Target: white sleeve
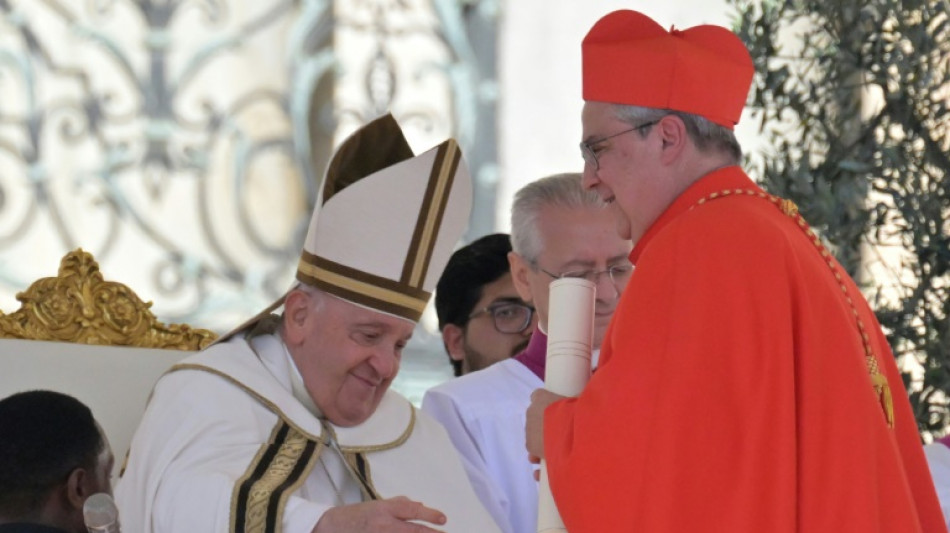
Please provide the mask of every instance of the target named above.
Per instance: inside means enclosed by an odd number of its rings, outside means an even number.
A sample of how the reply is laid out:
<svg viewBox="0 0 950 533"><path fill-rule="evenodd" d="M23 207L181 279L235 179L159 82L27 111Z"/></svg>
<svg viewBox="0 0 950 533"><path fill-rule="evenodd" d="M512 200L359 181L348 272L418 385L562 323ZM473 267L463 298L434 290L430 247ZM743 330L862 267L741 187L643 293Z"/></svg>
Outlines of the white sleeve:
<svg viewBox="0 0 950 533"><path fill-rule="evenodd" d="M230 505L233 480L225 473L215 473L213 467L207 471L203 469L186 473L171 471L163 479L156 493L152 508L151 525L153 533L165 533L189 531L226 532L230 531Z"/></svg>
<svg viewBox="0 0 950 533"><path fill-rule="evenodd" d="M263 446L267 431L249 410L245 416L236 416L233 410L256 405L244 392L209 375L200 374L183 377L171 375L156 387L152 402L135 437L127 471L116 491L123 525L128 529L145 533L178 533L187 532L226 533L232 530L232 500L236 487ZM328 507L291 494L287 496L281 517L283 531L290 533L310 533ZM201 386L206 394L197 400L185 390Z"/></svg>
<svg viewBox="0 0 950 533"><path fill-rule="evenodd" d="M950 526L950 448L941 443L933 443L924 447L924 451L936 491L941 509L943 512L945 522Z"/></svg>
<svg viewBox="0 0 950 533"><path fill-rule="evenodd" d="M487 474L487 467L473 435L473 429L467 426L454 399L438 390L431 389L424 394L421 408L444 427L452 443L460 455L464 469L477 496L503 533L515 533L508 519L510 503L505 493Z"/></svg>
<svg viewBox="0 0 950 533"><path fill-rule="evenodd" d="M233 476L225 472L214 472L218 469L212 464L208 467L169 475L159 488L155 499L152 518L153 531L157 533L175 533L191 531L212 533L217 532L226 533L231 531L231 498L236 481ZM290 495L287 500L282 517L282 530L287 533L310 533L322 516L330 507ZM248 523L246 530L253 530Z"/></svg>

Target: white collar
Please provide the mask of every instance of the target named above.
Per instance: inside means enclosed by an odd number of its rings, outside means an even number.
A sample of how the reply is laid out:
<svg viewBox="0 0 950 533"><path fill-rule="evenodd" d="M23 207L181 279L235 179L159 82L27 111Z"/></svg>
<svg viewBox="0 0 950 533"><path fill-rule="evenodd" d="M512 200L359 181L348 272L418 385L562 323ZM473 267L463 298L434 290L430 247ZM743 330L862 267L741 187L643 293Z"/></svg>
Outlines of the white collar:
<svg viewBox="0 0 950 533"><path fill-rule="evenodd" d="M410 402L394 391L388 390L375 411L366 421L354 427L338 427L328 422L324 425L334 431L337 441L344 450L383 449L399 444L407 438L413 427L415 417L414 408ZM222 343L223 347L236 342L246 342L272 376L310 415L320 418L320 412L307 391L301 375L295 365L283 341L277 333L254 336L246 341L240 338L230 340Z"/></svg>
<svg viewBox="0 0 950 533"><path fill-rule="evenodd" d="M280 335L275 333L273 337L277 337L283 349L282 351L286 362L288 378L291 386L291 391L294 397L312 414L323 421L323 415L307 389L302 377L285 343Z"/></svg>

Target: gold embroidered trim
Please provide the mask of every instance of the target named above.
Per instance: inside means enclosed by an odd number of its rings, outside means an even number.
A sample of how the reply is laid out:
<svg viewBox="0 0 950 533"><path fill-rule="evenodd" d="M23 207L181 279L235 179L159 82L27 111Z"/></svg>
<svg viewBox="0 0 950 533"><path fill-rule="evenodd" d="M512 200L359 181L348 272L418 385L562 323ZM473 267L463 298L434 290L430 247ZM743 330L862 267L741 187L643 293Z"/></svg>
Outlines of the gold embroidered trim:
<svg viewBox="0 0 950 533"><path fill-rule="evenodd" d="M387 291L399 293L417 299L429 299L430 292L409 286L404 282L369 273L357 268L352 267L303 250L300 257L300 261L312 265L322 271L327 271L371 285L375 286Z"/></svg>
<svg viewBox="0 0 950 533"><path fill-rule="evenodd" d="M406 403L410 410L410 419L404 432L394 440L390 442L377 445L363 446L341 446L341 451L345 453L368 453L382 451L394 448L403 444L409 437L413 431L416 419L415 408L407 401ZM327 430L332 434L332 438L335 442L339 442L332 427L327 427Z"/></svg>
<svg viewBox="0 0 950 533"><path fill-rule="evenodd" d="M428 297L422 299L408 295L344 276L309 263L302 259L298 263L298 274L323 281L334 286L359 294L368 296L379 301L388 302L421 314L428 302Z"/></svg>
<svg viewBox="0 0 950 533"><path fill-rule="evenodd" d="M332 426L328 424L321 424L321 435L314 435L297 425L275 404L235 378L217 369L194 363L183 363L172 366L167 373L183 370L204 371L226 379L254 398L278 416L278 422L266 444L262 446L244 475L238 481L232 494L230 529L231 533L270 532L265 529L251 529L266 523L266 511L261 517L261 509L266 510L268 506L261 507L263 502L269 502L281 473L292 471L298 460L291 463L282 460L267 476L267 481L255 483L245 506L245 529L236 531L238 515L242 506L239 490L258 468L268 449L275 441L275 437L285 426L289 432L287 448L282 444L280 457L294 457L307 442L313 442L316 448L314 453L308 455L303 474L282 492L277 509L275 533L280 533L282 529L281 519L287 496L304 482L329 441L322 432L326 432L328 438L334 442L339 442ZM415 408L407 402L410 413L410 420L402 434L391 442L378 445L364 446L340 447L343 459L350 467L350 473L360 473L355 455L387 450L400 446L410 437L414 429L416 418ZM364 457L365 477L362 482L356 477L363 498L380 499L372 480L369 460Z"/></svg>
<svg viewBox="0 0 950 533"><path fill-rule="evenodd" d="M311 439L325 443L328 439L322 435L315 435L297 425L275 404L228 374L208 366L194 363L180 363L171 367L166 373L182 370L195 370L208 372L221 377L231 382L256 399L283 420L295 430ZM364 446L341 446L341 450L345 453L367 453L387 450L400 446L406 442L413 432L416 419L415 407L406 400L406 405L410 410L410 419L404 431L393 441L376 445ZM335 442L339 442L333 427L328 424L322 424L322 430L327 431L329 438Z"/></svg>
<svg viewBox="0 0 950 533"><path fill-rule="evenodd" d="M812 230L799 212L798 207L790 200L784 199L764 192L747 189L739 189L727 190L712 193L699 200L690 209L714 199L728 196L732 194L752 196L768 200L781 210L785 215L793 219L815 246L826 263L839 286L854 316L859 335L862 341L865 353L865 361L872 388L882 408L888 427L894 428L894 414L892 394L887 379L880 371L879 365L871 347L870 338L853 300L849 294L844 279L830 253L821 241L820 237Z"/></svg>
<svg viewBox="0 0 950 533"><path fill-rule="evenodd" d="M236 482L232 496L231 519L231 531L235 533L281 533L283 512L288 498L306 479L323 449L323 443L309 439L301 433L294 430L285 421L279 420L266 443L262 445L243 476ZM278 499L275 507L274 502L275 492Z"/></svg>
<svg viewBox="0 0 950 533"><path fill-rule="evenodd" d="M304 435L311 440L322 442L326 440L322 434L315 435L295 424L290 417L285 414L277 405L259 394L252 389L231 376L221 371L204 365L192 363L181 363L173 366L165 373L167 374L181 370L195 370L207 372L216 375L225 379L237 386L265 406L296 431Z"/></svg>

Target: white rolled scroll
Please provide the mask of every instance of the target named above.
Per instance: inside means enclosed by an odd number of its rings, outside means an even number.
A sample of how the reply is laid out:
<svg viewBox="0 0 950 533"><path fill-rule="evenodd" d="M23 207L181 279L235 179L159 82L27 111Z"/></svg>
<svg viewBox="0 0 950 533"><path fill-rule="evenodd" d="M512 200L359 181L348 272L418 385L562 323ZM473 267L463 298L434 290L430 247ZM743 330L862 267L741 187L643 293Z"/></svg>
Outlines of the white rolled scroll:
<svg viewBox="0 0 950 533"><path fill-rule="evenodd" d="M594 310L596 294L595 283L581 278L562 278L551 283L549 291L549 312L547 328L548 337L545 372L545 389L560 395L573 397L578 395L586 385L591 375L591 359L593 348ZM543 533L567 531L558 511L548 484L546 464L542 459L540 467L539 498L537 532Z"/></svg>

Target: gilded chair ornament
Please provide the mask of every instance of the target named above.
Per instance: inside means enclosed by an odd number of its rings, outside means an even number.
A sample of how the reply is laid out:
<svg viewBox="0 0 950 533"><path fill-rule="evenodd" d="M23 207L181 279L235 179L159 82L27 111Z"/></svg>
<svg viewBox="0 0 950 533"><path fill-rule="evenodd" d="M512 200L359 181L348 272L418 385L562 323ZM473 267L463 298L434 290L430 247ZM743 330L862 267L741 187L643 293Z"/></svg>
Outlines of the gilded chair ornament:
<svg viewBox="0 0 950 533"><path fill-rule="evenodd" d="M193 328L185 324L164 324L158 321L150 309L152 302L145 303L130 289L122 283L104 280L98 264L90 253L78 249L67 254L61 261L58 276L36 280L26 291L17 294L16 299L22 303L20 309L6 316L0 310L0 338L9 338L57 341L96 345L107 345L186 350L198 350L211 344L218 335L209 330Z"/></svg>

